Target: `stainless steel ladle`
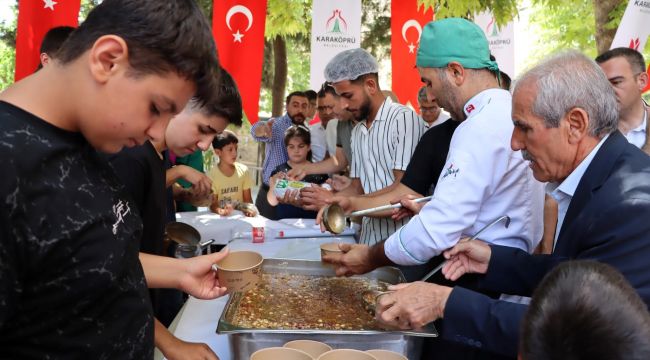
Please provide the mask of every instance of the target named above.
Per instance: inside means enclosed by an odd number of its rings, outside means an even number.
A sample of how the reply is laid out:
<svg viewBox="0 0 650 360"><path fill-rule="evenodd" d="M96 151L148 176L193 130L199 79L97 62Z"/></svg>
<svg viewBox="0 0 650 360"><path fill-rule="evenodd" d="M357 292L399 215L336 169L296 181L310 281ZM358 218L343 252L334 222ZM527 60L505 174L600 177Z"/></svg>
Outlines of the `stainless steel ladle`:
<svg viewBox="0 0 650 360"><path fill-rule="evenodd" d="M325 228L330 232L334 234L341 234L345 229L347 217L364 216L373 213L387 210L400 208L402 207L401 203L376 207L357 211L351 213L347 216L340 205L335 203L325 206L323 213L323 223ZM426 202L430 200L433 196L428 196L413 200L417 203Z"/></svg>

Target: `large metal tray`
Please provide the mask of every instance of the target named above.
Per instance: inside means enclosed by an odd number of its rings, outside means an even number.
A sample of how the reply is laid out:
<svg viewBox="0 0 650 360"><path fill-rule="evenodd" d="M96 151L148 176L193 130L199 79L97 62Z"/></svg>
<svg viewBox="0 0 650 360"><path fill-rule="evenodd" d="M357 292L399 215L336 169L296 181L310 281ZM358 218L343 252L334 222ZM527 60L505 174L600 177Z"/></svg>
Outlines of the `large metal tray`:
<svg viewBox="0 0 650 360"><path fill-rule="evenodd" d="M336 330L273 329L244 328L233 325L230 321L233 317L242 294L234 293L230 297L220 318L217 329L218 334L230 334L229 339L232 353L235 359L247 359L254 351L271 346L281 346L288 341L299 339L310 339L327 343L334 348L352 348L362 350L382 348L398 352L410 358L414 358L420 349L420 337L437 337L438 333L432 323L420 331ZM265 259L262 265L263 273L284 273L317 276L336 276L333 268L325 265L320 261L316 261L281 259ZM383 267L361 276L368 279L382 281L393 284L405 282L404 276L399 269L392 267Z"/></svg>

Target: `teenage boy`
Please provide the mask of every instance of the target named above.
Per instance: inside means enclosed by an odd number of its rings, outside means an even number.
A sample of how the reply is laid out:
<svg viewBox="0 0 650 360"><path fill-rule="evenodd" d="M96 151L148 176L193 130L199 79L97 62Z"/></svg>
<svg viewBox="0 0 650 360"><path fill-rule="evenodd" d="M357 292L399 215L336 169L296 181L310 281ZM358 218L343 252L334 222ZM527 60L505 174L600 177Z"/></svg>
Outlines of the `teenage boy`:
<svg viewBox="0 0 650 360"><path fill-rule="evenodd" d="M214 298L224 293L210 267L226 253L182 260L137 253L143 224L133 202L108 164L96 151L112 152L161 138L169 119L181 109L193 95L208 103L217 95L217 57L210 26L193 0L105 0L90 13L87 19L64 43L55 60L41 70L11 86L0 95L0 151L3 155L3 175L0 181L0 337L0 358L40 359L47 358L140 359L153 357L153 320L146 287L176 287L200 298Z"/></svg>
<svg viewBox="0 0 650 360"><path fill-rule="evenodd" d="M140 244L140 252L157 255L165 255L163 243L166 220L166 189L178 179L167 176L162 152L168 149L181 156L193 153L197 150L207 150L215 136L224 130L229 123L241 127L242 111L241 99L235 84L229 74L224 71L221 75L221 96L208 105L201 106L196 99L190 100L182 112L171 119L162 139L148 142L141 146L125 149L110 158L111 164L134 200L138 211L143 220L143 234ZM182 297L180 292L166 289L152 289L150 293L155 317L155 344L168 359L178 359L182 356L192 355L198 358L216 359L216 356L206 344L185 342L173 336L166 328L171 322L182 305ZM183 166L193 175L206 176L191 168ZM178 176L190 177L181 172Z"/></svg>

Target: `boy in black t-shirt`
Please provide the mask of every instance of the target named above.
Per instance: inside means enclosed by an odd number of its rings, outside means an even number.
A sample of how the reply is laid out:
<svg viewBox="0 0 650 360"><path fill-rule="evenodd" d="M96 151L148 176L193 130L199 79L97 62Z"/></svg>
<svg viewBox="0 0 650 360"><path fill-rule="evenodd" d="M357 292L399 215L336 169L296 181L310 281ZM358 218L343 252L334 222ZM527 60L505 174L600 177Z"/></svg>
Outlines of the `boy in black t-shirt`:
<svg viewBox="0 0 650 360"><path fill-rule="evenodd" d="M166 171L162 152L168 150L181 157L199 150L207 150L216 135L222 132L229 123L241 127L242 119L242 107L241 98L233 80L227 72L223 71L221 75L221 84L222 90L218 99L203 107L193 98L180 113L171 119L162 139L148 142L141 146L125 149L109 158L111 164L135 201L136 208L143 220L143 234L140 244L140 252L164 256L163 249L164 228L166 223L166 191L178 178L170 174L171 170ZM188 358L216 358L215 354L204 344L182 341L171 334L167 328L182 305L182 293L167 289L152 289L150 293L155 317L155 345L167 358L175 359L181 356ZM191 168L180 165L192 172L189 181L193 181L193 175L206 176ZM179 171L177 176L186 176L184 171Z"/></svg>
<svg viewBox="0 0 650 360"><path fill-rule="evenodd" d="M169 118L183 107L193 94L208 104L216 95L218 62L210 28L201 11L192 0L105 0L90 13L87 19L70 37L51 64L0 93L0 151L3 155L3 175L0 179L0 323L0 358L41 359L45 358L134 359L153 358L153 321L146 287L177 287L199 298L214 298L224 293L210 267L226 253L184 260L137 254L142 225L134 204L109 166L95 151L112 152L161 137Z"/></svg>

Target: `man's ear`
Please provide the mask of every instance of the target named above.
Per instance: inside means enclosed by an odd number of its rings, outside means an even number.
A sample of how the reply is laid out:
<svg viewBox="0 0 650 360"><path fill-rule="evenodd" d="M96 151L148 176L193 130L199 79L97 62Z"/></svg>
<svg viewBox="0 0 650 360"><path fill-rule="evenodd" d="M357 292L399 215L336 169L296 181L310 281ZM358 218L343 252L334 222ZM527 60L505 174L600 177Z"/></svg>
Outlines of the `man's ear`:
<svg viewBox="0 0 650 360"><path fill-rule="evenodd" d="M584 109L575 107L569 110L565 116L568 126L569 136L568 136L570 144L576 144L580 142L585 136L588 136L588 132L589 124L590 120L588 115Z"/></svg>
<svg viewBox="0 0 650 360"><path fill-rule="evenodd" d="M640 73L637 78L637 83L639 87L640 91L644 91L642 90L645 89L648 84L649 78L648 79L649 76L647 72L642 72L644 73Z"/></svg>
<svg viewBox="0 0 650 360"><path fill-rule="evenodd" d="M98 82L103 83L107 81L112 76L117 73L126 71L129 65L128 60L128 47L123 38L115 35L104 35L97 39L90 50L89 57L89 62L91 74Z"/></svg>
<svg viewBox="0 0 650 360"><path fill-rule="evenodd" d="M466 74L464 67L459 63L454 61L455 62L450 62L447 66L446 70L447 72L447 76L450 82L456 84L454 85L459 86L464 83Z"/></svg>
<svg viewBox="0 0 650 360"><path fill-rule="evenodd" d="M364 87L365 87L368 94L372 96L373 95L380 91L379 88L378 79L377 79L373 76L367 76L364 80Z"/></svg>

